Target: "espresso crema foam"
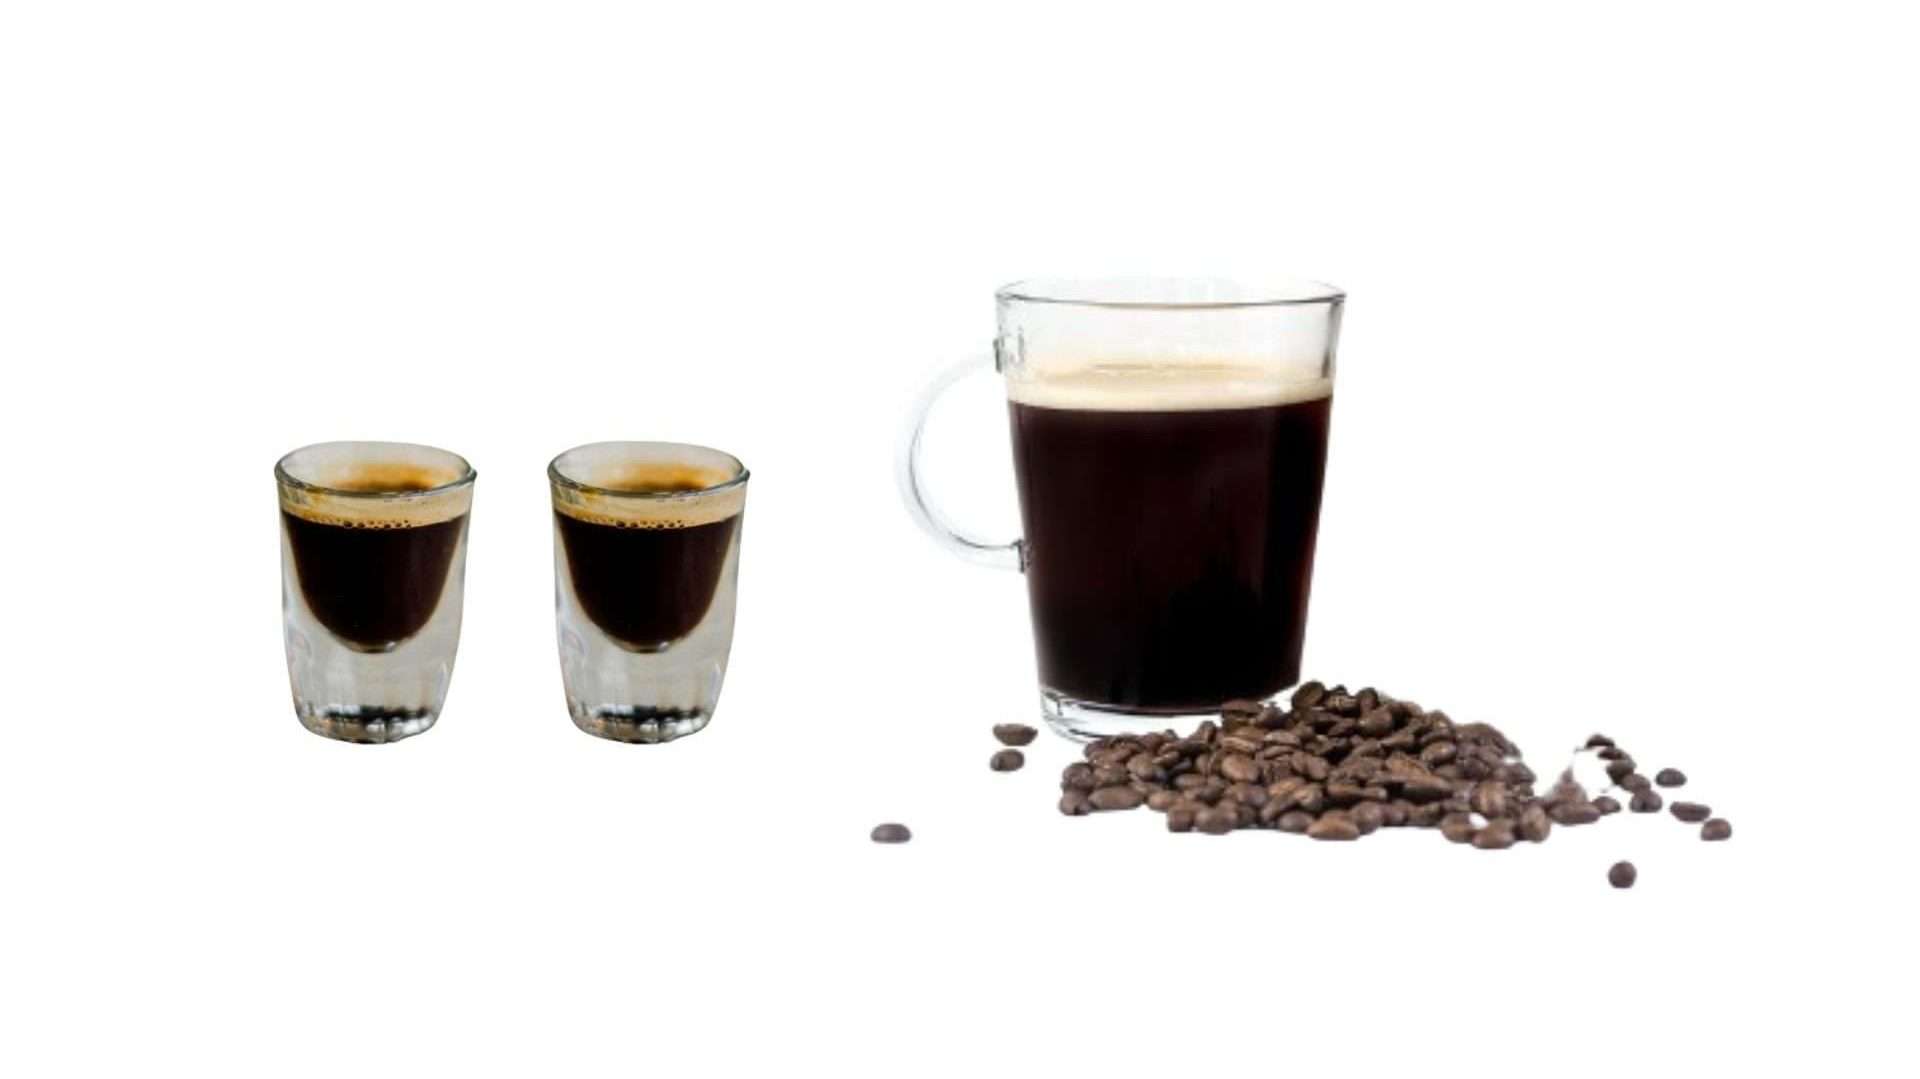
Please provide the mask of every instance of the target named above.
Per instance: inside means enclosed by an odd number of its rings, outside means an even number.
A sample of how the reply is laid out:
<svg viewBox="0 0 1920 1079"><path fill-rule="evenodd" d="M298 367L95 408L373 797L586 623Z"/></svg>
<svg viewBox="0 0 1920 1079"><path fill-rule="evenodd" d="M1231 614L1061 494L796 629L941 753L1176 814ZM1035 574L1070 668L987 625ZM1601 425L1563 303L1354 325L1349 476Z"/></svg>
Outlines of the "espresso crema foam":
<svg viewBox="0 0 1920 1079"><path fill-rule="evenodd" d="M407 463L373 462L304 469L295 479L326 490L281 488L281 506L287 513L317 523L361 529L405 529L440 523L465 515L471 506L471 484L447 490L436 490L459 480L461 471Z"/></svg>
<svg viewBox="0 0 1920 1079"><path fill-rule="evenodd" d="M643 463L623 462L567 474L569 480L602 490L589 491L566 487L555 487L554 508L558 513L585 522L623 528L650 529L680 529L718 522L739 515L745 504L745 483L724 486L736 478L733 472L686 463Z"/></svg>
<svg viewBox="0 0 1920 1079"><path fill-rule="evenodd" d="M1098 411L1195 411L1278 406L1320 399L1331 395L1332 379L1248 364L1226 363L1159 363L1129 362L1050 367L1011 376L1007 384L1008 399L1018 404L1055 409Z"/></svg>

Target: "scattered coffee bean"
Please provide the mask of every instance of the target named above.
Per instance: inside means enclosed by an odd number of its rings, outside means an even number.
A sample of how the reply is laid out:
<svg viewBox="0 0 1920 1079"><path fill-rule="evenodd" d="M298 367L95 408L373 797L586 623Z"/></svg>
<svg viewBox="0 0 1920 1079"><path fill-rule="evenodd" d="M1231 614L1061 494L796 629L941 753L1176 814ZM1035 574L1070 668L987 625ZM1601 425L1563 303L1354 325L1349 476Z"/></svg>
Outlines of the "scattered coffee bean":
<svg viewBox="0 0 1920 1079"><path fill-rule="evenodd" d="M1627 754L1622 750L1616 747L1610 746L1599 751L1597 755L1600 759L1611 762L1627 759Z"/></svg>
<svg viewBox="0 0 1920 1079"><path fill-rule="evenodd" d="M897 823L884 823L873 827L870 838L874 843L891 844L905 843L911 839L911 833L907 826Z"/></svg>
<svg viewBox="0 0 1920 1079"><path fill-rule="evenodd" d="M1237 813L1230 807L1208 807L1198 810L1195 819L1195 828L1204 833L1212 835L1223 835L1235 829L1239 823Z"/></svg>
<svg viewBox="0 0 1920 1079"><path fill-rule="evenodd" d="M997 772L1009 772L1016 771L1023 767L1025 762L1024 755L1017 749L1007 748L994 753L990 759L989 765L991 770Z"/></svg>
<svg viewBox="0 0 1920 1079"><path fill-rule="evenodd" d="M1537 804L1525 808L1519 817L1518 830L1522 838L1532 842L1542 842L1548 838L1551 831L1552 823L1548 813Z"/></svg>
<svg viewBox="0 0 1920 1079"><path fill-rule="evenodd" d="M1673 803L1669 809L1672 815L1682 821L1690 823L1699 823L1708 819L1711 815L1711 810L1709 806L1699 803L1682 801Z"/></svg>
<svg viewBox="0 0 1920 1079"><path fill-rule="evenodd" d="M1076 762L1063 769L1061 785L1064 789L1091 791L1096 785L1094 781L1092 767L1082 762Z"/></svg>
<svg viewBox="0 0 1920 1079"><path fill-rule="evenodd" d="M1625 779L1635 773L1636 763L1630 758L1621 758L1609 762L1606 768L1606 773L1611 781L1618 784L1623 783Z"/></svg>
<svg viewBox="0 0 1920 1079"><path fill-rule="evenodd" d="M1479 849L1505 849L1514 845L1516 838L1513 822L1507 819L1493 820L1484 827L1475 832L1471 841L1473 846Z"/></svg>
<svg viewBox="0 0 1920 1079"><path fill-rule="evenodd" d="M1613 740L1605 735L1596 733L1589 738L1586 743L1586 748L1592 749L1597 748L1612 748L1616 745Z"/></svg>
<svg viewBox="0 0 1920 1079"><path fill-rule="evenodd" d="M1070 816L1082 816L1093 811L1086 792L1070 788L1063 792L1059 802L1059 809L1062 814Z"/></svg>
<svg viewBox="0 0 1920 1079"><path fill-rule="evenodd" d="M1683 786L1688 779L1683 772L1674 768L1665 768L1657 772L1653 781L1659 786L1665 788L1671 788Z"/></svg>
<svg viewBox="0 0 1920 1079"><path fill-rule="evenodd" d="M1585 801L1566 801L1554 803L1546 812L1555 823L1568 826L1586 825L1597 821L1603 814L1593 803Z"/></svg>
<svg viewBox="0 0 1920 1079"><path fill-rule="evenodd" d="M1004 745L1012 747L1023 747L1029 745L1037 735L1037 729L1028 725L1016 723L995 724L992 729L995 737Z"/></svg>
<svg viewBox="0 0 1920 1079"><path fill-rule="evenodd" d="M1445 838L1454 843L1465 843L1471 840L1476 830L1470 816L1464 813L1450 813L1439 820L1438 827Z"/></svg>
<svg viewBox="0 0 1920 1079"><path fill-rule="evenodd" d="M1308 827L1306 834L1315 840L1344 841L1359 839L1362 831L1347 812L1340 810L1331 810L1323 814Z"/></svg>
<svg viewBox="0 0 1920 1079"><path fill-rule="evenodd" d="M1602 815L1610 815L1620 812L1622 807L1618 800L1608 795L1602 795L1593 799L1591 803Z"/></svg>
<svg viewBox="0 0 1920 1079"><path fill-rule="evenodd" d="M1611 885L1618 889L1625 889L1633 887L1637 879L1637 870L1631 861L1621 861L1616 863L1609 869L1608 878Z"/></svg>
<svg viewBox="0 0 1920 1079"><path fill-rule="evenodd" d="M1628 775L1623 779L1616 781L1622 788L1631 792L1638 792L1650 790L1652 786L1651 781L1643 775L1635 773Z"/></svg>
<svg viewBox="0 0 1920 1079"><path fill-rule="evenodd" d="M1721 818L1714 818L1705 822L1701 830L1701 838L1705 841L1722 841L1728 839L1732 834L1731 823Z"/></svg>
<svg viewBox="0 0 1920 1079"><path fill-rule="evenodd" d="M1143 804L1144 798L1138 791L1129 786L1104 786L1093 791L1088 797L1093 808L1102 811L1133 810Z"/></svg>
<svg viewBox="0 0 1920 1079"><path fill-rule="evenodd" d="M1192 831L1195 826L1197 811L1191 804L1182 803L1171 807L1166 814L1166 822L1167 828L1170 832L1183 833Z"/></svg>
<svg viewBox="0 0 1920 1079"><path fill-rule="evenodd" d="M1629 802L1629 809L1636 813L1648 813L1657 812L1662 808L1664 803L1662 797L1651 789L1635 791Z"/></svg>

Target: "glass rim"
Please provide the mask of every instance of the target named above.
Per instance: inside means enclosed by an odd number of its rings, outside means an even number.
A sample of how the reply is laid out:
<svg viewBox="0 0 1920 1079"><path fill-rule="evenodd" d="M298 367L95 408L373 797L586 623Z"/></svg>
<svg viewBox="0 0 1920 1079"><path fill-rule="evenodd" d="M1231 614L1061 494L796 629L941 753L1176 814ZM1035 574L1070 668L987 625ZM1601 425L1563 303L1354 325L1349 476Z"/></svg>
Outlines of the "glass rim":
<svg viewBox="0 0 1920 1079"><path fill-rule="evenodd" d="M1197 311L1342 304L1346 296L1343 289L1319 281L1281 277L1254 279L1179 277L1114 277L1043 277L1017 280L995 290L996 301L1122 310ZM1216 286L1225 285L1242 295L1231 298L1193 300L1148 298L1128 294L1129 290L1165 289L1170 286Z"/></svg>
<svg viewBox="0 0 1920 1079"><path fill-rule="evenodd" d="M375 440L337 440L304 445L288 452L277 461L274 469L277 482L290 489L324 495L331 498L353 499L374 502L402 502L428 499L474 484L478 473L463 456L438 447L424 444ZM373 447L390 446L426 450L445 455L458 463L459 473L454 479L424 490L389 491L350 490L304 480L288 471L288 463L302 453L328 447Z"/></svg>
<svg viewBox="0 0 1920 1079"><path fill-rule="evenodd" d="M699 444L659 441L614 440L588 443L572 447L556 455L550 462L547 469L548 478L554 486L599 497L643 501L693 501L728 491L745 484L750 477L750 471L737 457L725 451ZM607 447L644 448L663 450L691 450L724 458L730 465L734 473L724 482L690 491L636 491L602 487L569 477L560 470L562 458L580 451Z"/></svg>

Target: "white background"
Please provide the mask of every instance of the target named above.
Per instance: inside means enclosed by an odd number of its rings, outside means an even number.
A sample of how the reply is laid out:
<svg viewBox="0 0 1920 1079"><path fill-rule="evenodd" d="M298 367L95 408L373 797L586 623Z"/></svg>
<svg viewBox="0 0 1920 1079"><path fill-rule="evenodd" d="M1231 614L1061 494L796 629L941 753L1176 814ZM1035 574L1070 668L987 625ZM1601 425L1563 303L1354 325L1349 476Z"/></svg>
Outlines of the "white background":
<svg viewBox="0 0 1920 1079"><path fill-rule="evenodd" d="M12 1074L775 1074L1320 1072L1750 1074L1757 1066L1900 1071L1914 951L1911 817L1916 587L1914 34L1889 5L1063 4L107 4L13 2L0 9L0 467L7 509L0 773L0 1070ZM1594 728L1612 733L1736 823L1734 841L1709 847L1668 817L1619 819L1501 854L1459 849L1426 832L1328 846L1276 834L1169 837L1147 812L1069 821L1052 808L1067 745L1047 739L1022 774L989 773L990 724L1035 714L1022 582L948 559L900 511L890 461L904 408L935 365L987 346L996 284L1046 272L1196 272L1312 275L1350 290L1307 669L1506 726L1542 771ZM733 669L713 727L667 748L604 744L567 723L554 653L545 461L569 444L619 437L695 440L736 452L753 468ZM272 461L289 447L332 438L403 438L454 448L478 466L464 636L447 711L431 734L384 749L332 744L301 731L289 709L280 641ZM957 515L1009 529L1004 420L984 378L935 429ZM873 846L868 828L894 818L916 830L908 847ZM1608 889L1605 867L1624 856L1642 867L1635 891Z"/></svg>

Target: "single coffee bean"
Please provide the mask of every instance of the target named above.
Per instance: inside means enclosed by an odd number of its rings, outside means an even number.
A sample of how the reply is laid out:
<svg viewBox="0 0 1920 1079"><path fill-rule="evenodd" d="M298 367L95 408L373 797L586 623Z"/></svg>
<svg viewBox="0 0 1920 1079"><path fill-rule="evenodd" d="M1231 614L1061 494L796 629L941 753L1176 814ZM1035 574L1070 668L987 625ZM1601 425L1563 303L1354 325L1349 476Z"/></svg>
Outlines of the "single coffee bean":
<svg viewBox="0 0 1920 1079"><path fill-rule="evenodd" d="M1248 756L1233 754L1227 754L1217 760L1215 770L1232 782L1253 782L1259 778L1259 766Z"/></svg>
<svg viewBox="0 0 1920 1079"><path fill-rule="evenodd" d="M1553 803L1547 811L1548 816L1556 823L1569 826L1578 826L1592 823L1602 816L1601 812L1593 803L1582 801L1564 801Z"/></svg>
<svg viewBox="0 0 1920 1079"><path fill-rule="evenodd" d="M911 833L907 826L897 823L883 823L873 828L870 837L874 843L893 844L904 843L910 840Z"/></svg>
<svg viewBox="0 0 1920 1079"><path fill-rule="evenodd" d="M1597 755L1601 759L1611 762L1626 759L1627 755L1624 751L1616 747L1609 747L1601 749Z"/></svg>
<svg viewBox="0 0 1920 1079"><path fill-rule="evenodd" d="M1280 814L1274 826L1280 831L1293 834L1304 834L1315 821L1313 815L1304 811L1296 809Z"/></svg>
<svg viewBox="0 0 1920 1079"><path fill-rule="evenodd" d="M1609 869L1608 878L1611 885L1618 889L1632 888L1637 879L1637 870L1631 861L1621 861L1616 863Z"/></svg>
<svg viewBox="0 0 1920 1079"><path fill-rule="evenodd" d="M1514 845L1516 838L1513 822L1505 818L1491 822L1474 833L1471 840L1473 846L1479 849L1505 849Z"/></svg>
<svg viewBox="0 0 1920 1079"><path fill-rule="evenodd" d="M1626 778L1635 772L1636 764L1629 757L1610 761L1606 767L1606 773L1611 781L1615 783L1623 783Z"/></svg>
<svg viewBox="0 0 1920 1079"><path fill-rule="evenodd" d="M1621 804L1611 796L1602 795L1593 799L1591 803L1596 810L1602 815L1611 815L1621 811Z"/></svg>
<svg viewBox="0 0 1920 1079"><path fill-rule="evenodd" d="M1063 771L1061 785L1065 789L1091 791L1096 785L1094 781L1092 767L1082 762L1077 762L1066 767Z"/></svg>
<svg viewBox="0 0 1920 1079"><path fill-rule="evenodd" d="M1324 813L1309 826L1306 834L1315 840L1346 841L1358 839L1362 832L1351 816L1343 810L1331 810Z"/></svg>
<svg viewBox="0 0 1920 1079"><path fill-rule="evenodd" d="M1303 711L1320 703L1325 697L1327 693L1326 687L1318 681L1309 681L1299 686L1290 697L1290 705L1297 711Z"/></svg>
<svg viewBox="0 0 1920 1079"><path fill-rule="evenodd" d="M1143 751L1130 758L1126 765L1127 772L1135 779L1151 783L1164 782L1167 778L1167 772L1155 759L1153 755ZM1004 752L1018 752L1012 750Z"/></svg>
<svg viewBox="0 0 1920 1079"><path fill-rule="evenodd" d="M1184 800L1179 792L1167 789L1152 790L1146 797L1146 805L1152 810L1164 812L1170 810Z"/></svg>
<svg viewBox="0 0 1920 1079"><path fill-rule="evenodd" d="M1194 825L1195 829L1203 833L1213 835L1223 835L1235 829L1238 823L1238 814L1229 806L1205 807L1196 813Z"/></svg>
<svg viewBox="0 0 1920 1079"><path fill-rule="evenodd" d="M1172 781L1175 789L1182 791L1191 791L1204 787L1207 783L1207 777L1193 772L1187 772L1175 776Z"/></svg>
<svg viewBox="0 0 1920 1079"><path fill-rule="evenodd" d="M1664 768L1657 772L1653 780L1659 787L1670 788L1683 786L1688 779L1683 772L1674 768Z"/></svg>
<svg viewBox="0 0 1920 1079"><path fill-rule="evenodd" d="M1453 786L1445 779L1438 776L1409 778L1403 785L1401 794L1406 800L1417 803L1437 801L1452 796Z"/></svg>
<svg viewBox="0 0 1920 1079"><path fill-rule="evenodd" d="M1705 841L1722 841L1728 839L1732 834L1731 823L1721 818L1714 818L1709 820L1701 828L1701 838Z"/></svg>
<svg viewBox="0 0 1920 1079"><path fill-rule="evenodd" d="M1226 701L1220 708L1222 719L1234 723L1243 724L1250 723L1258 719L1265 709L1264 702L1252 700L1241 699Z"/></svg>
<svg viewBox="0 0 1920 1079"><path fill-rule="evenodd" d="M1632 792L1638 792L1650 790L1652 786L1651 781L1643 775L1637 773L1626 776L1623 780L1616 781L1622 788Z"/></svg>
<svg viewBox="0 0 1920 1079"><path fill-rule="evenodd" d="M1457 756L1457 748L1455 742L1442 740L1433 742L1425 746L1420 752L1420 760L1429 766L1436 767L1450 763Z"/></svg>
<svg viewBox="0 0 1920 1079"><path fill-rule="evenodd" d="M1438 827L1443 836L1451 842L1458 843L1466 843L1472 839L1476 830L1471 817L1464 813L1450 813L1439 820Z"/></svg>
<svg viewBox="0 0 1920 1079"><path fill-rule="evenodd" d="M1007 748L994 753L990 759L989 765L991 770L997 772L1010 772L1019 770L1024 766L1025 760L1024 755L1017 749Z"/></svg>
<svg viewBox="0 0 1920 1079"><path fill-rule="evenodd" d="M1075 789L1069 789L1062 793L1059 803L1059 809L1062 814L1070 816L1080 816L1088 814L1092 809L1086 792Z"/></svg>
<svg viewBox="0 0 1920 1079"><path fill-rule="evenodd" d="M1295 790L1292 796L1292 802L1295 807L1311 813L1317 813L1327 806L1324 788L1316 783L1310 783Z"/></svg>
<svg viewBox="0 0 1920 1079"><path fill-rule="evenodd" d="M1671 814L1679 820L1690 823L1699 823L1708 819L1711 815L1710 807L1700 803L1682 801L1673 803L1670 807Z"/></svg>
<svg viewBox="0 0 1920 1079"><path fill-rule="evenodd" d="M1663 806L1663 800L1661 796L1650 789L1635 791L1629 802L1629 808L1636 813L1650 813L1659 811Z"/></svg>
<svg viewBox="0 0 1920 1079"><path fill-rule="evenodd" d="M1503 785L1493 782L1480 782L1473 787L1470 799L1473 810L1486 818L1506 817L1508 810L1507 790Z"/></svg>
<svg viewBox="0 0 1920 1079"><path fill-rule="evenodd" d="M1259 752L1264 744L1262 738L1263 732L1253 728L1242 728L1231 734L1223 735L1218 745L1224 750L1250 757Z"/></svg>
<svg viewBox="0 0 1920 1079"><path fill-rule="evenodd" d="M1112 764L1095 765L1092 771L1093 781L1096 787L1102 787L1124 785L1133 777L1123 766Z"/></svg>
<svg viewBox="0 0 1920 1079"><path fill-rule="evenodd" d="M1537 777L1530 767L1520 761L1512 761L1502 765L1499 770L1502 780L1510 785L1529 786L1535 782Z"/></svg>
<svg viewBox="0 0 1920 1079"><path fill-rule="evenodd" d="M1139 807L1144 800L1141 794L1129 786L1104 786L1093 791L1088 797L1093 808L1102 811L1130 810Z"/></svg>
<svg viewBox="0 0 1920 1079"><path fill-rule="evenodd" d="M1552 825L1551 819L1546 811L1536 804L1528 806L1519 816L1518 829L1520 836L1531 842L1542 842L1549 837Z"/></svg>
<svg viewBox="0 0 1920 1079"><path fill-rule="evenodd" d="M1241 804L1257 809L1267 804L1270 797L1266 788L1255 784L1237 783L1228 787L1225 796Z"/></svg>
<svg viewBox="0 0 1920 1079"><path fill-rule="evenodd" d="M1400 800L1395 800L1382 805L1384 827L1403 827L1408 824L1413 807L1411 803Z"/></svg>
<svg viewBox="0 0 1920 1079"><path fill-rule="evenodd" d="M1394 726L1394 720L1390 710L1382 708L1376 708L1363 714L1357 725L1358 731L1363 735L1376 738L1391 732Z"/></svg>
<svg viewBox="0 0 1920 1079"><path fill-rule="evenodd" d="M1170 832L1183 833L1192 831L1196 822L1197 811L1191 804L1181 803L1170 808L1166 815L1167 828Z"/></svg>
<svg viewBox="0 0 1920 1079"><path fill-rule="evenodd" d="M1355 806L1349 813L1361 835L1371 834L1385 824L1386 816L1382 805L1377 802L1367 801Z"/></svg>
<svg viewBox="0 0 1920 1079"><path fill-rule="evenodd" d="M1605 735L1596 733L1589 738L1586 743L1586 748L1612 748L1615 744L1613 740Z"/></svg>
<svg viewBox="0 0 1920 1079"><path fill-rule="evenodd" d="M1014 747L1022 747L1030 744L1038 734L1036 728L1028 725L1016 723L1007 723L993 725L993 734L1003 745Z"/></svg>
<svg viewBox="0 0 1920 1079"><path fill-rule="evenodd" d="M1424 804L1414 805L1409 809L1407 823L1411 826L1425 828L1435 827L1452 811L1443 802L1431 802Z"/></svg>

